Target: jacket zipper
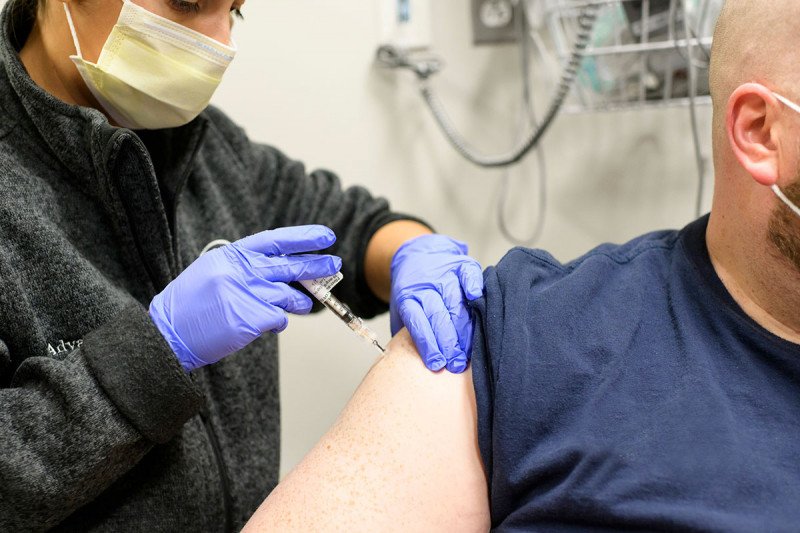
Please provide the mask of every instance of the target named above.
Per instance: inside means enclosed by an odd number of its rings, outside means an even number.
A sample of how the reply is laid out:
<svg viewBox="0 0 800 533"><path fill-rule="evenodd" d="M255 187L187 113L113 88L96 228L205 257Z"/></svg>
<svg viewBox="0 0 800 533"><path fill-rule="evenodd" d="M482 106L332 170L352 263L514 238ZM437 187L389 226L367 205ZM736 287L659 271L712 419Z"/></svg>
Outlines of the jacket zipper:
<svg viewBox="0 0 800 533"><path fill-rule="evenodd" d="M212 447L219 472L223 494L223 499L225 519L225 532L232 532L232 500L230 490L230 480L227 468L223 460L220 443L216 433L209 420L205 412L201 412L200 416Z"/></svg>
<svg viewBox="0 0 800 533"><path fill-rule="evenodd" d="M215 460L220 477L220 482L223 495L223 509L225 517L225 533L233 532L232 500L229 473L224 462L218 437L208 417L206 409L199 414L208 439L211 444ZM179 253L177 225L177 206L180 193L191 169L189 168L183 178L173 200L173 209L170 215L172 222L172 245L177 271L173 275L178 275L183 268ZM108 150L116 144L117 138L127 134L121 129L113 134L104 154L104 158L107 162L109 158ZM157 278L152 271L147 261L140 261L151 282L151 286L155 287ZM133 238L140 258L144 256L137 240ZM146 152L146 148L142 145L142 149Z"/></svg>
<svg viewBox="0 0 800 533"><path fill-rule="evenodd" d="M223 494L223 501L225 520L225 533L233 532L232 501L229 473L224 461L218 436L210 422L206 410L199 413L209 441L211 445L219 474L221 487ZM169 214L173 239L172 245L177 269L175 275L179 275L184 268L179 249L177 221L177 212L181 193L191 171L191 164L181 179L174 195L172 208ZM198 147L194 147L196 152Z"/></svg>

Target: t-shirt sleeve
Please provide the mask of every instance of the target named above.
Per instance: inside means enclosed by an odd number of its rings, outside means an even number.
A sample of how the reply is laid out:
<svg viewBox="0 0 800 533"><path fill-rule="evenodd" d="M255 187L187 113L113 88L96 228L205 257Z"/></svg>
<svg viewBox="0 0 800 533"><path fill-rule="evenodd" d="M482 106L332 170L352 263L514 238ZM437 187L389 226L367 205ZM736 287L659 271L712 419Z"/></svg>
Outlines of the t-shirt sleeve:
<svg viewBox="0 0 800 533"><path fill-rule="evenodd" d="M484 274L485 289L484 296L471 304L476 318L473 341L472 363L473 383L476 395L476 401L478 421L478 439L479 447L489 483L491 484L492 474L492 445L493 403L494 397L493 392L495 380L491 354L492 333L496 328L495 324L503 322L489 312L489 294L496 295L498 283L495 267L489 267Z"/></svg>
<svg viewBox="0 0 800 533"><path fill-rule="evenodd" d="M484 274L485 288L483 297L472 303L475 319L472 360L473 382L476 394L478 421L478 438L481 456L486 470L490 491L493 477L494 437L494 427L497 420L496 400L498 387L502 386L502 376L504 372L519 373L525 371L526 362L521 355L520 347L529 345L528 332L525 321L530 319L528 311L530 302L537 290L550 285L565 271L564 267L548 253L538 250L515 248L508 253L497 266L487 268Z"/></svg>

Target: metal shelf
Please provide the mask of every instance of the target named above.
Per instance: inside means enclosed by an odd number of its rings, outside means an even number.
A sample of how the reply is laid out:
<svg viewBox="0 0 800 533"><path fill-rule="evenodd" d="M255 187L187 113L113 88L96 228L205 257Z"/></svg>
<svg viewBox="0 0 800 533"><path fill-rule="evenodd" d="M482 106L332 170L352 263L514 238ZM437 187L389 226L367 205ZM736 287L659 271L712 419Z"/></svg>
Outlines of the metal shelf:
<svg viewBox="0 0 800 533"><path fill-rule="evenodd" d="M578 28L578 18L585 7L593 5L600 9L591 42L587 48L574 89L565 110L571 113L655 107L689 106L693 99L697 105L709 102L708 66L715 22L724 0L526 0L532 39L545 65L555 73L567 59Z"/></svg>

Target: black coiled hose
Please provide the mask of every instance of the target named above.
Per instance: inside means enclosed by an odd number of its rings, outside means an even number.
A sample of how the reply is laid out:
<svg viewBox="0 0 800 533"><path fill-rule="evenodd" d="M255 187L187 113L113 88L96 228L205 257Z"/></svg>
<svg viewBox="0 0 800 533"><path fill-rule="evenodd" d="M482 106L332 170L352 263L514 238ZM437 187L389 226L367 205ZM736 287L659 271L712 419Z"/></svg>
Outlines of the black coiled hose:
<svg viewBox="0 0 800 533"><path fill-rule="evenodd" d="M428 83L431 73L425 70L423 75L415 69L414 70L422 84L421 93L437 122L452 146L465 158L478 166L486 168L494 168L510 166L519 162L539 143L560 111L577 77L597 19L599 7L595 5L588 5L582 9L578 19L579 30L570 58L563 71L555 94L543 121L515 148L506 155L489 156L478 153L456 129L443 106Z"/></svg>

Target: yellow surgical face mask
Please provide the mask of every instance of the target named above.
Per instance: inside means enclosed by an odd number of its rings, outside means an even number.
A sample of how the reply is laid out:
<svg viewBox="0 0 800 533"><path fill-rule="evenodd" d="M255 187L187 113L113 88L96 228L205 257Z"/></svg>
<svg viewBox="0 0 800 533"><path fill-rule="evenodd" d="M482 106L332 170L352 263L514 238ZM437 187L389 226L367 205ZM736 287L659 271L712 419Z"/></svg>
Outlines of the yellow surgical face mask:
<svg viewBox="0 0 800 533"><path fill-rule="evenodd" d="M236 47L223 44L207 36L151 12L127 0L123 0L123 6L118 21L107 40L96 63L84 60L67 1L64 6L77 54L70 57L90 90L111 118L120 126L132 129L160 129L181 126L196 118L208 105L226 70L236 54Z"/></svg>

